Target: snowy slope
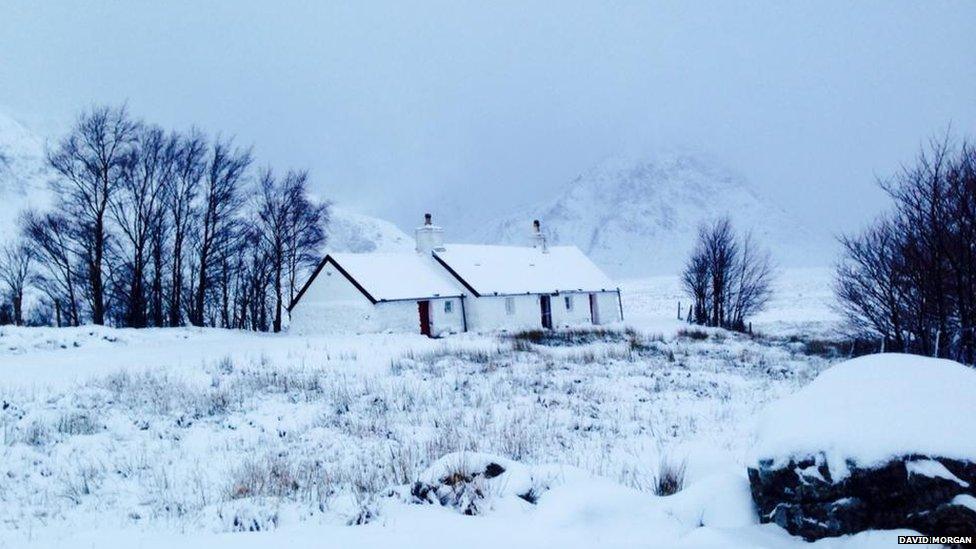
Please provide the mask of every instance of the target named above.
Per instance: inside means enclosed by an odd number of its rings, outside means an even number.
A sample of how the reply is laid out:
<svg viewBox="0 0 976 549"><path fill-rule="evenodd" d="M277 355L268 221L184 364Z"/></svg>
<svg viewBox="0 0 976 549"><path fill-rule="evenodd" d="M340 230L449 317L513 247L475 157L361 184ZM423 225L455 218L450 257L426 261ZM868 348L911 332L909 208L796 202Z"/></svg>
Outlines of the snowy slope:
<svg viewBox="0 0 976 549"><path fill-rule="evenodd" d="M49 198L46 185L47 175L44 160L44 145L42 139L6 113L0 110L0 241L6 241L16 233L16 221L21 209L27 206L44 206Z"/></svg>
<svg viewBox="0 0 976 549"><path fill-rule="evenodd" d="M812 238L784 211L757 194L744 180L718 163L699 154L672 151L652 158L614 158L603 162L579 176L556 198L489 224L473 236L473 240L487 243L528 244L532 219L540 219L553 244L575 244L612 275L633 277L676 272L690 249L700 222L728 214L743 229L751 229L759 239L772 249L777 262L786 265L818 265L823 252L811 246Z"/></svg>
<svg viewBox="0 0 976 549"><path fill-rule="evenodd" d="M329 235L326 247L326 252L352 252L356 253L373 252L401 252L414 250L415 244L414 239L406 234L393 224L381 219L357 213L338 207L332 207L331 212L331 219L328 231Z"/></svg>

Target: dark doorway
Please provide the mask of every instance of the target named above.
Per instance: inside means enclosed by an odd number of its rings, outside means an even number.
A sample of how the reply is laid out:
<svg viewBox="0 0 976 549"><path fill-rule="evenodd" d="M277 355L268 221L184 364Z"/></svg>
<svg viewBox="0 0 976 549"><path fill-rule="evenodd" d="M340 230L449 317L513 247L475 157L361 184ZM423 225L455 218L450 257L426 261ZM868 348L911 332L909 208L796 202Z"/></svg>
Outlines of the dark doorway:
<svg viewBox="0 0 976 549"><path fill-rule="evenodd" d="M546 295L540 296L541 319L543 328L552 329L552 318L550 296Z"/></svg>
<svg viewBox="0 0 976 549"><path fill-rule="evenodd" d="M589 296L589 303L591 316L591 320L592 324L596 325L600 324L599 311L597 298L597 294L591 293Z"/></svg>
<svg viewBox="0 0 976 549"><path fill-rule="evenodd" d="M426 301L418 301L418 306L420 325L420 330L422 335L431 336L430 317L430 302L425 300Z"/></svg>

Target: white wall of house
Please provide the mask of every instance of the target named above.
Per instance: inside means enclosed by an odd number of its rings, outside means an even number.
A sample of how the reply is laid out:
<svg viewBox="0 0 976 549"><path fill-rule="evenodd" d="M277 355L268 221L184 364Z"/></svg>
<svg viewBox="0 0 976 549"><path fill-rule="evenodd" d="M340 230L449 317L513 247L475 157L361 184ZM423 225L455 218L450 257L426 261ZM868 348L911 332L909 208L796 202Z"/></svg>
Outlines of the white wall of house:
<svg viewBox="0 0 976 549"><path fill-rule="evenodd" d="M620 298L618 292L600 292L596 293L599 321L600 324L604 324L622 321ZM585 294L583 297L588 300L588 298ZM586 301L586 306L588 307L588 301Z"/></svg>
<svg viewBox="0 0 976 549"><path fill-rule="evenodd" d="M588 294L566 293L562 293L558 295L551 296L551 303L553 323L553 327L558 327L588 325L592 324L589 307Z"/></svg>
<svg viewBox="0 0 976 549"><path fill-rule="evenodd" d="M466 299L469 331L513 330L536 329L542 327L540 296L535 294L508 296L486 296ZM588 293L563 293L550 296L553 326L558 327L588 325L592 325ZM616 292L596 292L600 323L612 323L620 320L620 311ZM571 307L567 309L566 302L567 296L571 301Z"/></svg>
<svg viewBox="0 0 976 549"><path fill-rule="evenodd" d="M485 296L478 298L470 297L466 299L466 305L469 330L483 332L497 330L517 330L537 328L541 327L541 313L538 295L526 295L509 296Z"/></svg>
<svg viewBox="0 0 976 549"><path fill-rule="evenodd" d="M461 298L439 298L430 300L431 330L432 334L436 336L458 333L464 332L464 323L462 313L462 309ZM414 303L415 311L418 306ZM446 306L449 301L450 306ZM418 331L419 329L419 320L418 321ZM419 310L417 313L419 319Z"/></svg>
<svg viewBox="0 0 976 549"><path fill-rule="evenodd" d="M420 333L421 327L420 322L419 301L407 300L401 301L380 302L376 304L372 331L383 332L395 332ZM440 336L464 332L464 326L460 298L430 298L429 303L429 308L431 335ZM445 305L449 302L450 306Z"/></svg>
<svg viewBox="0 0 976 549"><path fill-rule="evenodd" d="M420 333L420 319L417 301L409 300L372 303L341 273L331 263L327 263L318 274L291 313L289 331L300 334L397 332L410 333ZM430 304L431 333L436 336L463 332L463 325L460 298L431 298ZM446 312L445 301L451 301L450 312Z"/></svg>

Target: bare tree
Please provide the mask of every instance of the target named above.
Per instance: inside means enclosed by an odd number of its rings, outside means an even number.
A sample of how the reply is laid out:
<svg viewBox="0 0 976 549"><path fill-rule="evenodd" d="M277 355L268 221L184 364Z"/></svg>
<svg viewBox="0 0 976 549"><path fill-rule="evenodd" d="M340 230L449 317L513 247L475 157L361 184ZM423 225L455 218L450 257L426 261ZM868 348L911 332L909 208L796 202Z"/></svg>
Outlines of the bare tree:
<svg viewBox="0 0 976 549"><path fill-rule="evenodd" d="M313 200L309 195L307 188L307 173L299 172L297 177L291 177L288 187L292 206L287 228L288 233L285 244L285 263L288 291L288 307L292 304L297 294L299 277L304 270L311 270L318 264L321 258L320 251L327 241L326 227L330 218L330 206L328 202L320 203Z"/></svg>
<svg viewBox="0 0 976 549"><path fill-rule="evenodd" d="M274 309L272 327L273 332L281 332L283 303L282 280L284 270L285 246L287 226L291 216L292 203L288 191L288 178L280 181L275 178L269 167L262 172L259 183L258 203L256 209L259 222L259 236L267 251L271 263L274 300Z"/></svg>
<svg viewBox="0 0 976 549"><path fill-rule="evenodd" d="M186 254L185 246L195 220L195 205L206 169L207 141L199 131L192 131L181 139L176 156L173 183L167 196L167 203L172 229L170 292L168 303L168 326L182 326L184 305L184 261Z"/></svg>
<svg viewBox="0 0 976 549"><path fill-rule="evenodd" d="M256 206L259 236L266 249L272 272L273 312L272 331L281 332L283 312L294 297L296 279L301 268L309 264L324 240L323 219L327 214L327 206L314 204L307 195L307 173L290 171L284 178L277 180L270 169L265 169L260 178L258 200ZM288 299L283 295L287 284Z"/></svg>
<svg viewBox="0 0 976 549"><path fill-rule="evenodd" d="M730 220L726 217L718 219L710 226L700 232L700 237L707 261L711 284L710 293L712 302L710 325L715 326L723 326L726 322L727 305L730 298L728 287L730 276L738 257L738 248Z"/></svg>
<svg viewBox="0 0 976 549"><path fill-rule="evenodd" d="M88 293L91 305L91 319L94 324L105 324L105 267L104 262L109 235L106 225L106 216L111 197L119 182L123 163L139 125L130 119L125 108L96 107L81 115L70 132L48 156L48 162L57 176L54 182L54 189L62 202L59 208L67 214L72 222L81 226L78 232L86 241L84 255Z"/></svg>
<svg viewBox="0 0 976 549"><path fill-rule="evenodd" d="M681 279L684 292L693 300L693 309L687 321L702 325L708 324L710 317L709 313L710 307L710 280L708 259L700 237L699 242L692 254L687 261Z"/></svg>
<svg viewBox="0 0 976 549"><path fill-rule="evenodd" d="M42 267L36 285L40 287L52 301L59 324L63 312L67 324L77 326L80 322L77 284L79 273L75 259L81 255L79 248L82 244L72 225L63 214L54 212L43 214L28 210L22 215L21 224L25 240L34 250L35 256Z"/></svg>
<svg viewBox="0 0 976 549"><path fill-rule="evenodd" d="M0 252L0 279L11 302L13 320L14 324L21 326L24 322L23 306L25 289L32 275L34 255L33 249L26 242L16 242L5 245Z"/></svg>
<svg viewBox="0 0 976 549"><path fill-rule="evenodd" d="M697 244L686 264L682 276L682 285L694 304L691 321L699 324L745 331L747 318L764 309L772 295L771 286L774 270L768 251L761 250L750 233L738 238L729 218L721 218L714 222L700 226Z"/></svg>
<svg viewBox="0 0 976 549"><path fill-rule="evenodd" d="M948 136L932 141L918 156L914 164L906 167L893 177L879 183L894 201L894 210L860 235L841 237L845 253L838 267L835 288L841 308L854 328L883 338L887 349L951 358L972 364L976 358L976 173L976 153L970 144L953 147Z"/></svg>
<svg viewBox="0 0 976 549"><path fill-rule="evenodd" d="M109 209L122 237L125 248L123 255L123 266L127 281L122 284L125 301L124 310L124 322L126 326L141 328L146 326L148 309L146 285L147 256L150 251L161 252L161 247L150 248L152 238L159 235L163 218L164 195L173 178L176 142L159 127L149 126L138 129L132 145L121 162L120 179L115 192L109 202ZM161 271L162 256L157 254L154 267L156 274Z"/></svg>
<svg viewBox="0 0 976 549"><path fill-rule="evenodd" d="M240 221L238 217L243 202L242 187L246 179L247 169L251 162L251 154L249 150L235 149L230 141L217 141L212 144L201 189L201 203L195 215L197 220L196 251L196 272L193 304L190 317L191 324L204 326L207 319L207 298L216 268L220 264L215 260L224 256L240 235Z"/></svg>
<svg viewBox="0 0 976 549"><path fill-rule="evenodd" d="M738 247L739 253L730 276L729 299L730 305L727 310L726 322L734 329L744 331L746 327L746 319L762 310L771 298L774 269L769 250L760 249L751 233L746 233L741 239Z"/></svg>

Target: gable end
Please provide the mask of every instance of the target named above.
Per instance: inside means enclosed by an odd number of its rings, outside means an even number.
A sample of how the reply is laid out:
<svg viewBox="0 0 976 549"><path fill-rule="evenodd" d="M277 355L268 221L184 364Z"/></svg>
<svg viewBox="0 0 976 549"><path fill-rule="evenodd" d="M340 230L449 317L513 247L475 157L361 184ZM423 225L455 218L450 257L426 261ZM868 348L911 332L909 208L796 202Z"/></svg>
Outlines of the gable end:
<svg viewBox="0 0 976 549"><path fill-rule="evenodd" d="M340 265L330 255L326 255L313 272L287 309L290 313L294 308L327 263L331 263L336 269L341 274L374 305L378 302L365 288Z"/></svg>

